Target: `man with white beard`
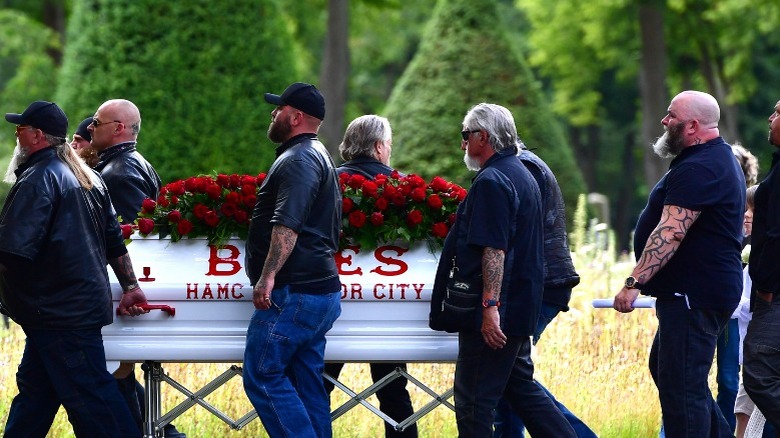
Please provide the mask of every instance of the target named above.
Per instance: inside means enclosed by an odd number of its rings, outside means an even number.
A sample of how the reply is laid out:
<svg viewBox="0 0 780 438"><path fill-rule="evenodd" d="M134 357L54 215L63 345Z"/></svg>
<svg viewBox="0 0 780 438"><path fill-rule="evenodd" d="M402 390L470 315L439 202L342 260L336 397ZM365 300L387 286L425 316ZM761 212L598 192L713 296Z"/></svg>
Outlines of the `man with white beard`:
<svg viewBox="0 0 780 438"><path fill-rule="evenodd" d="M696 91L684 91L673 99L662 122L666 132L652 147L661 157L674 157L669 170L653 189L636 226L634 244L637 264L614 300L614 309L626 313L632 311L634 301L640 293L656 297L656 313L659 321L649 358L650 371L659 392L666 437L732 437L730 428L713 398L707 383L708 374L712 365L717 339L740 300L742 285L741 249L743 216L745 203L745 178L729 144L720 137L718 127L720 112L717 101L709 94Z"/></svg>

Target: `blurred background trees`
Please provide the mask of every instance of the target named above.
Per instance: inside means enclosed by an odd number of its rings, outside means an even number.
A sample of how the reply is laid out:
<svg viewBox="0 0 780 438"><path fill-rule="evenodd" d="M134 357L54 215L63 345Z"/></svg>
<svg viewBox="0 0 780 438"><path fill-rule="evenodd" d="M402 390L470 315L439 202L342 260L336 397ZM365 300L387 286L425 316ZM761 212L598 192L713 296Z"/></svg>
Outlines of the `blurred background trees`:
<svg viewBox="0 0 780 438"><path fill-rule="evenodd" d="M272 107L263 101L262 92L281 92L291 81L315 82L326 96L328 113L320 136L334 155L346 124L358 115L373 113L389 116L395 135L393 165L406 172L441 176L468 183L470 176L461 163L459 124L470 106L484 99L512 108L522 139L548 162L560 179L571 208L576 193L601 193L610 201L597 213L616 230L623 248L648 192L669 165L650 154L648 144L663 132L660 123L671 96L688 87L708 91L722 103L722 132L727 141L740 141L759 157L763 171L768 168L772 149L767 143L767 115L780 96L779 41L768 36L780 23L780 3L755 0L554 0L419 0L312 0L305 2L262 0L159 2L152 0L0 0L0 101L4 112L17 112L36 99L56 100L67 112L73 126L108 98L123 97L137 102L144 120L138 147L156 167L164 181L210 171L258 173L269 168L275 149L265 136ZM5 163L14 145L13 129L0 129L0 163Z"/></svg>

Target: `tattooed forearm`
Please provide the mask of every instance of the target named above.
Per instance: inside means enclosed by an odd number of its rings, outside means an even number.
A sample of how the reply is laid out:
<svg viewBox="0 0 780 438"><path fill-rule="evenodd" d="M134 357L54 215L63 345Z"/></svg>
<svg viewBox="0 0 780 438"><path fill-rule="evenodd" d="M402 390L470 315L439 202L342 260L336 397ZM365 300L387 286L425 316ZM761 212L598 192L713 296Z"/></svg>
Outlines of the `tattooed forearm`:
<svg viewBox="0 0 780 438"><path fill-rule="evenodd" d="M699 216L701 212L667 204L663 211L661 219L658 225L649 237L638 263L633 273L640 283L648 281L669 262L676 252L689 229Z"/></svg>
<svg viewBox="0 0 780 438"><path fill-rule="evenodd" d="M294 248L297 240L298 234L291 229L281 225L275 225L272 230L269 252L264 263L261 277L266 277L270 275L274 276L281 268L287 260Z"/></svg>
<svg viewBox="0 0 780 438"><path fill-rule="evenodd" d="M501 289L504 273L504 264L505 256L504 251L488 247L485 247L483 251L482 262L483 286L483 298L487 292L489 299L500 300Z"/></svg>
<svg viewBox="0 0 780 438"><path fill-rule="evenodd" d="M113 270L123 290L128 290L138 286L136 277L129 254L125 254L123 255L108 261Z"/></svg>

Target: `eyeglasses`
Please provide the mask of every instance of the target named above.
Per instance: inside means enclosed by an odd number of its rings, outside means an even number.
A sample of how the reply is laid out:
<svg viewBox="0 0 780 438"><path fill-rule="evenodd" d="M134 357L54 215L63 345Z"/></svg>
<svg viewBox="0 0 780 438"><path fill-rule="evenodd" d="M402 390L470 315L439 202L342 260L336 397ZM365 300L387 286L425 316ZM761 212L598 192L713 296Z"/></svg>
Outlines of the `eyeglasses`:
<svg viewBox="0 0 780 438"><path fill-rule="evenodd" d="M16 134L18 134L25 130L26 129L37 129L29 125L17 125L16 128Z"/></svg>
<svg viewBox="0 0 780 438"><path fill-rule="evenodd" d="M122 123L122 122L117 120L106 122L100 122L96 117L92 119L92 121L91 125L95 127L93 128L98 128L99 126L108 124L113 123Z"/></svg>
<svg viewBox="0 0 780 438"><path fill-rule="evenodd" d="M461 131L461 134L463 141L467 141L469 137L472 133L480 132L480 130L463 130L465 131Z"/></svg>

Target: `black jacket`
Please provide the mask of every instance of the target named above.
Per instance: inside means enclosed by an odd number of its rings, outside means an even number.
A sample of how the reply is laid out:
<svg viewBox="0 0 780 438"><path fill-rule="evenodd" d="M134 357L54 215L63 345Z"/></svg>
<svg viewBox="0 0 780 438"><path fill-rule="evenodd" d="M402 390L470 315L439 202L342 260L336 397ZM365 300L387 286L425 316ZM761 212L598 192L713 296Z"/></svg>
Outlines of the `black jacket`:
<svg viewBox="0 0 780 438"><path fill-rule="evenodd" d="M107 271L107 258L114 258L126 253L119 225L106 188L99 176L94 173L92 190L83 189L68 166L57 155L54 148L47 148L33 154L17 171L17 181L11 189L0 215L0 261L8 269L1 277L0 296L3 306L17 323L24 327L50 329L79 329L101 327L112 322L112 302Z"/></svg>
<svg viewBox="0 0 780 438"><path fill-rule="evenodd" d="M780 161L780 150L773 153L772 165L766 177L757 188L755 194L755 204L751 240L751 251L749 261L749 273L752 280L753 290L751 297L751 304L755 299L755 291L775 294L776 297L780 292L780 171L777 166Z"/></svg>
<svg viewBox="0 0 780 438"><path fill-rule="evenodd" d="M544 221L544 266L545 274L543 303L560 306L563 311L567 311L572 289L580 282L580 278L575 269L572 261L567 239L565 208L563 197L558 183L553 173L546 163L533 153L526 149L520 151L519 157L521 161L536 179L542 198Z"/></svg>
<svg viewBox="0 0 780 438"><path fill-rule="evenodd" d="M121 217L122 223L132 223L137 217L144 199L149 198L156 201L161 185L161 181L155 170L136 149L136 142L128 142L112 146L98 153L100 162L94 167L101 175L109 191L116 212Z"/></svg>
<svg viewBox="0 0 780 438"><path fill-rule="evenodd" d="M337 174L346 173L350 175L358 174L363 176L370 180L374 180L378 174L390 176L394 170L394 169L371 157L365 157L361 156L345 162L335 170L339 173ZM398 176L404 176L401 172Z"/></svg>

